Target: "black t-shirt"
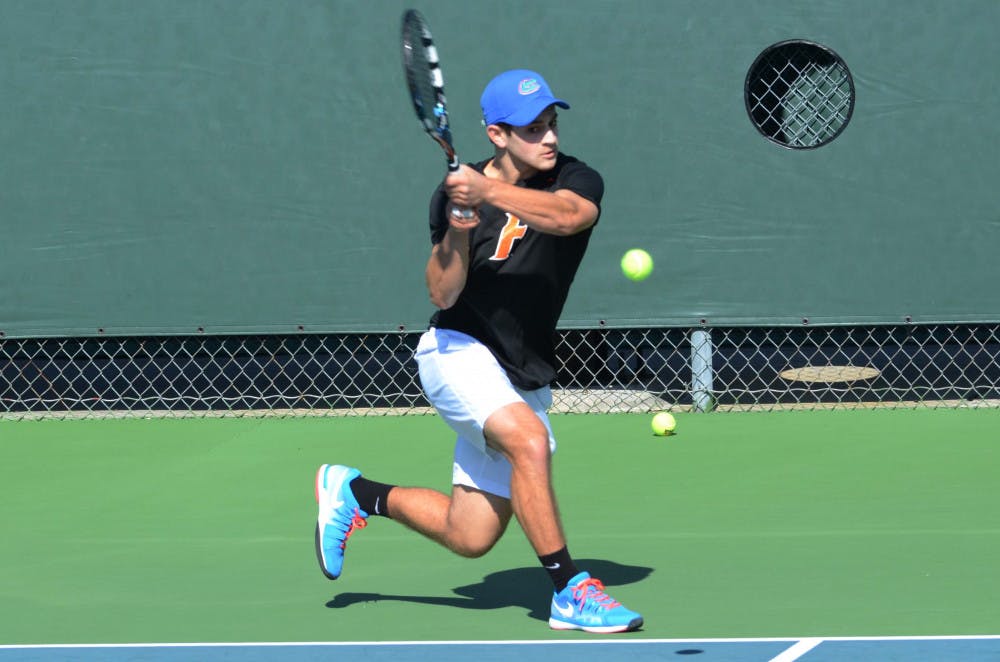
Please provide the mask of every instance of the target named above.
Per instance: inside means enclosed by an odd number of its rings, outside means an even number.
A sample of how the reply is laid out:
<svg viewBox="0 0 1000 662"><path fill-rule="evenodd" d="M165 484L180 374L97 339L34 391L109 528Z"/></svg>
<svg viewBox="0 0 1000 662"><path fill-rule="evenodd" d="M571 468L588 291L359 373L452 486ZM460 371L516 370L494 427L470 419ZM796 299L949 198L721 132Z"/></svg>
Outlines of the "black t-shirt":
<svg viewBox="0 0 1000 662"><path fill-rule="evenodd" d="M516 217L489 204L479 209L480 223L470 231L470 264L466 284L456 303L449 309L437 311L431 318L431 326L456 330L476 338L492 351L514 385L529 390L550 384L556 377L554 343L556 326L573 280L587 247L594 226L572 236L559 236L540 232L527 227ZM600 174L577 159L560 153L555 167L517 185L544 191L570 190L600 206L605 188ZM430 201L430 226L432 243L440 243L448 228L445 212L448 197L440 186ZM488 160L471 166L482 173Z"/></svg>

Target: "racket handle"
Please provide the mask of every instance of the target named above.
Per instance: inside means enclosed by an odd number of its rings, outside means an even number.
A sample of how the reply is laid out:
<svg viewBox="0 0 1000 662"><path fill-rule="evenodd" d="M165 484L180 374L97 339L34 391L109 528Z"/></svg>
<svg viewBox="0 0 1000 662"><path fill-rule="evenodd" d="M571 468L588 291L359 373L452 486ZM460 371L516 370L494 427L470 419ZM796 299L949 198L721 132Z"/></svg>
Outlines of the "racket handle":
<svg viewBox="0 0 1000 662"><path fill-rule="evenodd" d="M453 216L469 219L474 217L474 213L473 210L467 208L453 207L452 212ZM460 168L460 162L456 154L452 154L448 163L448 169L449 173L457 172Z"/></svg>

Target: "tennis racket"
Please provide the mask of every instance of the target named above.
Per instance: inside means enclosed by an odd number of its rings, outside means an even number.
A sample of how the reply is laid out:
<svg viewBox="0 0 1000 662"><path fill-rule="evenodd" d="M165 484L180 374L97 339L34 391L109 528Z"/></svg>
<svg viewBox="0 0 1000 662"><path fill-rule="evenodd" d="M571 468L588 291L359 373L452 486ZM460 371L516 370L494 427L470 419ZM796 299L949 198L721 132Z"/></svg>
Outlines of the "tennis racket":
<svg viewBox="0 0 1000 662"><path fill-rule="evenodd" d="M409 9L403 13L401 36L403 65L410 94L416 114L426 132L444 151L449 172L459 171L460 164L453 145L444 90L444 81L437 52L427 22L417 10ZM472 210L465 209L460 211L463 217L469 218L473 216Z"/></svg>

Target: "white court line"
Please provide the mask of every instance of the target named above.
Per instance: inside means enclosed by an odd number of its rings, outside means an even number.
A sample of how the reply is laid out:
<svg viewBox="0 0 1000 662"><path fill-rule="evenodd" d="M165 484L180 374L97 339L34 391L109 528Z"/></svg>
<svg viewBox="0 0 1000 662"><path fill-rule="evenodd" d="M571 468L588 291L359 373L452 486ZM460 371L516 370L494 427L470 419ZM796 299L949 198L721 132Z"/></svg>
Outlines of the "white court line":
<svg viewBox="0 0 1000 662"><path fill-rule="evenodd" d="M493 646L526 645L603 644L609 645L715 643L753 643L782 642L793 643L798 639L789 638L738 638L666 639L568 639L546 640L436 640L384 641L325 641L303 642L170 642L148 643L96 643L74 644L64 643L42 644L18 644L0 645L0 649L63 648L155 648L160 647L177 648L200 647L308 647L312 646L323 647L377 646L382 647L403 646L465 646L476 645Z"/></svg>
<svg viewBox="0 0 1000 662"><path fill-rule="evenodd" d="M949 641L972 640L1000 640L1000 634L994 635L959 635L867 636L737 638L687 638L633 639L629 638L599 639L517 640L486 640L354 641L274 642L200 642L100 643L72 644L66 643L44 644L0 644L0 650L10 649L125 648L139 648L240 647L306 647L311 646L332 647L355 646L458 646L481 645L495 646L518 645L563 645L567 644L606 645L723 643L765 643L786 642L795 646L804 641L828 642L881 641Z"/></svg>
<svg viewBox="0 0 1000 662"><path fill-rule="evenodd" d="M770 662L792 662L799 659L803 655L807 653L823 642L823 639L817 638L807 638L799 641L795 644L770 660Z"/></svg>

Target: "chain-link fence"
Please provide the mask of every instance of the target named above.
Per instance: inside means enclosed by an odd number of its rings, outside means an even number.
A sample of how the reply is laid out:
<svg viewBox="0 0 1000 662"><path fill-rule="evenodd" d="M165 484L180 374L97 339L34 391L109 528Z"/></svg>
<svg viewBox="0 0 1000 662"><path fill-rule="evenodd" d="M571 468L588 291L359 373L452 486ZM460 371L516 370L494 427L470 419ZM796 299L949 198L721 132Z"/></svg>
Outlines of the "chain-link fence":
<svg viewBox="0 0 1000 662"><path fill-rule="evenodd" d="M748 72L744 90L746 108L752 122L768 140L792 149L809 149L821 146L835 139L846 128L853 112L855 97L853 79L846 64L835 52L817 43L801 40L792 40L775 44L761 53Z"/></svg>
<svg viewBox="0 0 1000 662"><path fill-rule="evenodd" d="M559 331L557 350L559 365L554 410L561 412L648 412L658 410L701 410L817 408L1000 406L1000 324L972 325L914 325L869 327L588 329ZM420 333L404 332L389 334L13 339L0 339L0 414L3 418L161 416L368 415L429 413L412 358Z"/></svg>

